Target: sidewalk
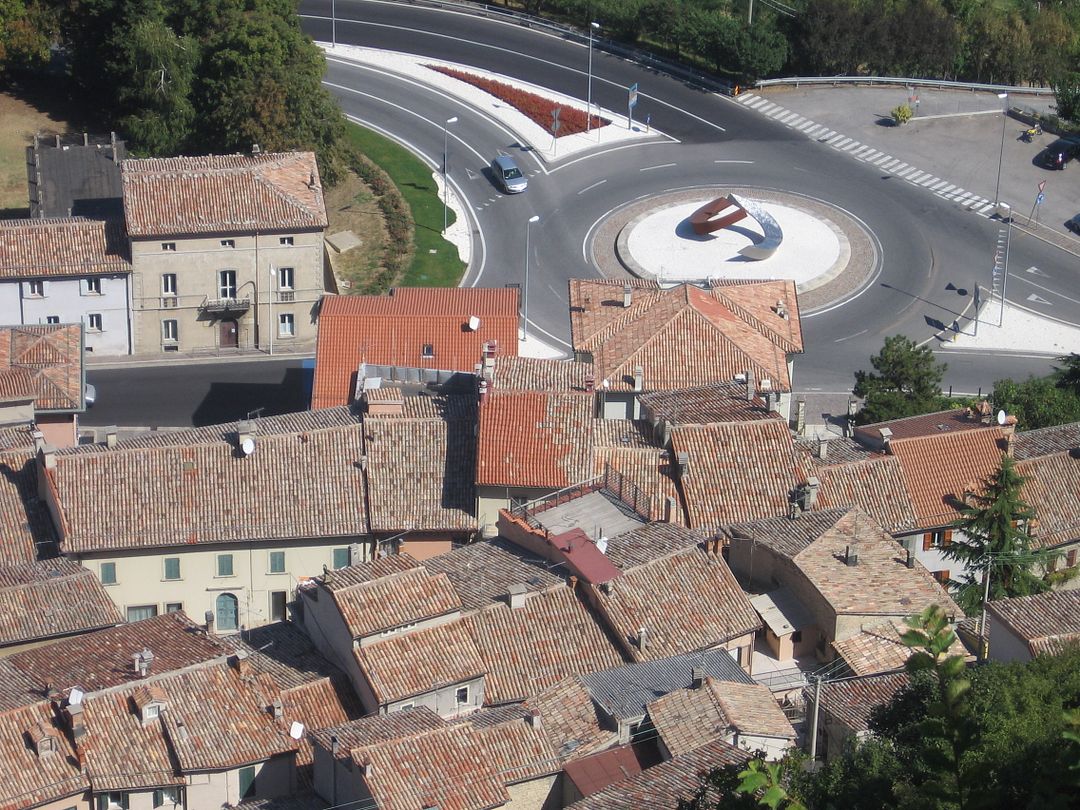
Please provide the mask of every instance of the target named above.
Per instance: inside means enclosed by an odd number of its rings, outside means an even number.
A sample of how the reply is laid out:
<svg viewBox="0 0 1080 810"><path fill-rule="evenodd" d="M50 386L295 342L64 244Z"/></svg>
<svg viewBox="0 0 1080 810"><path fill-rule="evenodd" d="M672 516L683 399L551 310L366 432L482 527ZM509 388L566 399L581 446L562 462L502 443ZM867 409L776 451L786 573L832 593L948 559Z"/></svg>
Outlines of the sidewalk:
<svg viewBox="0 0 1080 810"><path fill-rule="evenodd" d="M315 348L313 344L282 347L275 346L272 355L265 349L249 348L198 350L190 352L172 352L165 354L157 354L97 356L90 352L84 354L86 369L130 368L161 366L172 366L182 361L186 365L196 365L235 362L279 361L291 359L315 358Z"/></svg>

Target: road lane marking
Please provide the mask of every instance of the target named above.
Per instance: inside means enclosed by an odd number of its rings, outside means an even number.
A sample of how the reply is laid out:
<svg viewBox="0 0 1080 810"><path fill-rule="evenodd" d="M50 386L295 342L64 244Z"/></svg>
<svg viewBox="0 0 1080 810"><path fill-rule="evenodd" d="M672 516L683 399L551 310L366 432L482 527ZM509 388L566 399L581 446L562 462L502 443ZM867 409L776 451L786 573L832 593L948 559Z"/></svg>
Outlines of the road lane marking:
<svg viewBox="0 0 1080 810"><path fill-rule="evenodd" d="M837 339L833 342L843 342L859 336L868 332L868 329L863 329L863 330L843 338Z"/></svg>
<svg viewBox="0 0 1080 810"><path fill-rule="evenodd" d="M591 190L600 186L607 182L607 180L603 179L577 192L579 196Z"/></svg>
<svg viewBox="0 0 1080 810"><path fill-rule="evenodd" d="M752 164L755 162L751 160L738 160L736 159L722 160L714 160L714 164Z"/></svg>
<svg viewBox="0 0 1080 810"><path fill-rule="evenodd" d="M661 164L648 167L639 168L639 172L651 171L657 169L673 167L677 165L676 163L668 163L664 164Z"/></svg>

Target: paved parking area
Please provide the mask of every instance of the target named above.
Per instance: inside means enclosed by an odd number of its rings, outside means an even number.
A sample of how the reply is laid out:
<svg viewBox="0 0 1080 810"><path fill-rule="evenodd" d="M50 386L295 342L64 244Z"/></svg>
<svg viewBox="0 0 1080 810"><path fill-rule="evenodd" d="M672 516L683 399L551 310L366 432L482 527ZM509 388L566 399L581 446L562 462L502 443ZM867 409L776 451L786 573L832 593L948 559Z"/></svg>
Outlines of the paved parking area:
<svg viewBox="0 0 1080 810"><path fill-rule="evenodd" d="M993 94L964 91L918 89L918 114L907 126L893 126L888 112L909 100L910 92L906 87L815 86L803 87L779 87L741 93L735 101L879 169L882 173L898 177L984 216L993 215L1000 155L1001 160L1000 199L1011 205L1018 224L1026 223L1042 180L1046 182L1044 203L1036 209L1039 230L1054 229L1054 241L1072 240L1073 247L1080 248L1080 240L1066 233L1064 222L1080 211L1080 164L1063 171L1049 171L1035 164L1038 154L1056 138L1047 132L1027 144L1018 138L1026 125L1011 116L1004 121L1004 144L1002 140L1002 100ZM1009 106L1049 113L1052 97L1018 96L1009 98Z"/></svg>

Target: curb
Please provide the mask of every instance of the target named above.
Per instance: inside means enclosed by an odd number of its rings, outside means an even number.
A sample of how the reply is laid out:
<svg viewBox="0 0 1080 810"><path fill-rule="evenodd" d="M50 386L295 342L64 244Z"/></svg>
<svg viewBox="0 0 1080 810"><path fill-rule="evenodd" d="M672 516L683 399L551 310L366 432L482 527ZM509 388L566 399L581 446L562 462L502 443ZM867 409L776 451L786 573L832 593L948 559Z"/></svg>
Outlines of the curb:
<svg viewBox="0 0 1080 810"><path fill-rule="evenodd" d="M142 368L159 366L166 367L174 367L180 363L187 365L202 365L225 364L244 362L268 362L295 359L308 359L316 357L313 349L305 352L290 352L271 355L262 351L253 351L248 354L237 354L208 356L196 355L171 355L163 358L155 355L134 355L123 358L103 358L99 361L88 356L85 363L87 372L99 369Z"/></svg>

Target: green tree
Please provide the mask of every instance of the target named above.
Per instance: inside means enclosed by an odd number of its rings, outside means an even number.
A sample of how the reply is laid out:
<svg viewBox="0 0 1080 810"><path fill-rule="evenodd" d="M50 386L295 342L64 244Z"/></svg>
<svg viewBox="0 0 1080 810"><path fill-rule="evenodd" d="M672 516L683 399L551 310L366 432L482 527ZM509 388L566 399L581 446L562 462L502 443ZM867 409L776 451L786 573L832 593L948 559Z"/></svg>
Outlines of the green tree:
<svg viewBox="0 0 1080 810"><path fill-rule="evenodd" d="M52 9L44 0L0 0L0 75L12 68L32 68L47 62L49 55L49 47L56 32L57 21Z"/></svg>
<svg viewBox="0 0 1080 810"><path fill-rule="evenodd" d="M864 405L857 418L863 424L927 413L937 409L946 365L935 360L930 349L925 346L918 346L907 337L896 335L887 338L880 353L870 358L874 373L859 370L855 374L854 394L864 399Z"/></svg>
<svg viewBox="0 0 1080 810"><path fill-rule="evenodd" d="M1063 365L1055 367L1056 387L1080 396L1080 355L1075 352L1056 358Z"/></svg>
<svg viewBox="0 0 1080 810"><path fill-rule="evenodd" d="M1065 120L1080 124L1080 72L1071 71L1061 73L1052 81L1052 88L1055 94L1057 116Z"/></svg>
<svg viewBox="0 0 1080 810"><path fill-rule="evenodd" d="M958 582L957 603L969 614L981 610L985 588L984 576L988 571L990 600L1039 593L1049 588L1043 577L1034 573L1035 566L1047 567L1053 555L1034 550L1027 528L1035 514L1022 498L1021 492L1025 479L1016 471L1013 457L1003 453L999 469L984 482L982 492L968 494L960 518L952 525L964 536L956 538L942 551L945 557L963 564L968 572Z"/></svg>
<svg viewBox="0 0 1080 810"><path fill-rule="evenodd" d="M747 79L752 81L764 76L777 72L787 62L788 48L785 36L766 19L741 28L735 42L739 70Z"/></svg>
<svg viewBox="0 0 1080 810"><path fill-rule="evenodd" d="M1059 387L1051 377L1031 378L1021 383L1007 378L996 382L990 400L995 411L1002 410L1016 417L1021 430L1030 430L1062 424L1080 420L1080 396L1065 387Z"/></svg>

